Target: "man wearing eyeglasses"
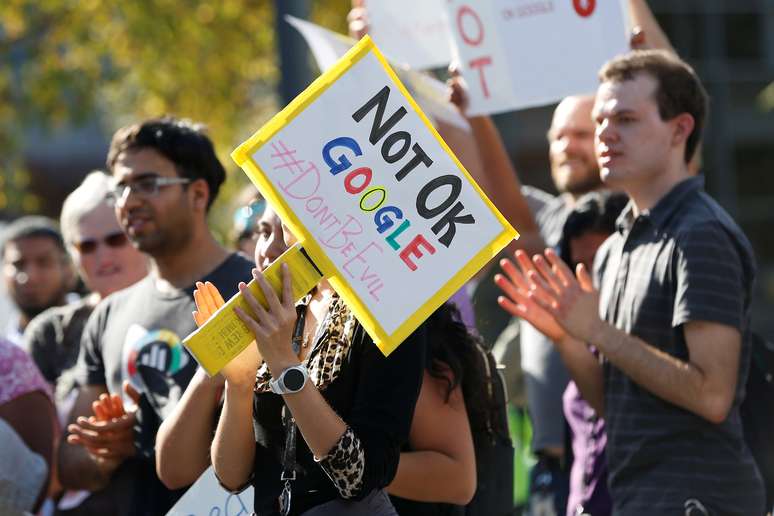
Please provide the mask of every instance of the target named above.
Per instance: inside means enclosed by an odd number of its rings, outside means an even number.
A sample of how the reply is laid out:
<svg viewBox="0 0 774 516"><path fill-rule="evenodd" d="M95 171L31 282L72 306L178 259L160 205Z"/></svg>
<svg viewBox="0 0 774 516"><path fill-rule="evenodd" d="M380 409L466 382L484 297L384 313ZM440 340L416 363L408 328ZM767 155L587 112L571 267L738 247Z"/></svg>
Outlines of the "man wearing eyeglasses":
<svg viewBox="0 0 774 516"><path fill-rule="evenodd" d="M62 484L70 488L97 490L118 484L129 499L118 514L165 514L182 493L163 486L155 473L154 453L155 435L161 420L172 410L197 369L196 363L180 343L194 329L192 292L197 281L211 281L228 296L236 292L238 282L251 276L252 262L219 246L206 224L206 215L226 175L216 156L211 142L198 125L182 120L167 118L149 120L120 129L113 138L106 161L112 176L111 200L119 223L133 246L149 256L150 274L135 285L107 297L92 313L84 330L78 364L81 387L69 420L67 443L61 445L59 470ZM105 393L120 394L123 390L140 392L136 408L131 398L125 398L126 413L102 420L92 417L92 403Z"/></svg>

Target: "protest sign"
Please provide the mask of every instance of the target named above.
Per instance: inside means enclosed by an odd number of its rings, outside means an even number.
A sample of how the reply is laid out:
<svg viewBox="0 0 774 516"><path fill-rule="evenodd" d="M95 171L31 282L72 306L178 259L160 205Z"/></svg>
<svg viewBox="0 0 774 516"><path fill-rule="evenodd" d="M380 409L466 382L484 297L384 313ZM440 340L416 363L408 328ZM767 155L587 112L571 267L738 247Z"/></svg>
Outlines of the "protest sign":
<svg viewBox="0 0 774 516"><path fill-rule="evenodd" d="M241 166L301 242L310 257L335 288L382 351L387 355L517 234L475 184L415 102L367 35L330 69L232 154L233 159Z"/></svg>
<svg viewBox="0 0 774 516"><path fill-rule="evenodd" d="M367 0L364 4L368 12L369 34L391 62L403 64L417 70L432 68L445 67L450 63L451 57L450 47L451 41L447 20L444 15L443 0L389 0Z"/></svg>
<svg viewBox="0 0 774 516"><path fill-rule="evenodd" d="M600 2L593 0L481 0L474 2L459 0L448 0L445 5L454 42L454 52L468 87L470 96L469 115L491 114L553 103L568 95L594 92L597 84L596 74L603 63L612 57L629 49L624 16L624 7L619 0Z"/></svg>
<svg viewBox="0 0 774 516"><path fill-rule="evenodd" d="M247 313L250 309L239 292L231 298L201 327L184 339L183 343L206 372L211 376L218 373L220 369L244 349L254 338L253 334L234 312L234 307L238 306ZM322 275L299 244L287 250L263 271L263 275L276 292L282 293L281 264L286 263L291 273L293 295L296 300L304 296L322 279ZM262 290L254 279L247 284L250 291L263 306L267 306Z"/></svg>
<svg viewBox="0 0 774 516"><path fill-rule="evenodd" d="M233 494L226 491L221 487L216 478L212 467L209 467L201 476L186 492L165 516L248 516L253 513L254 495L252 485L239 494Z"/></svg>
<svg viewBox="0 0 774 516"><path fill-rule="evenodd" d="M463 130L469 131L470 127L466 120L448 100L446 87L444 83L422 72L399 66L394 69L408 90L426 114L436 120L445 122ZM353 39L310 22L286 14L285 20L300 32L310 49L321 72L327 71L357 42ZM388 61L391 56L387 55Z"/></svg>

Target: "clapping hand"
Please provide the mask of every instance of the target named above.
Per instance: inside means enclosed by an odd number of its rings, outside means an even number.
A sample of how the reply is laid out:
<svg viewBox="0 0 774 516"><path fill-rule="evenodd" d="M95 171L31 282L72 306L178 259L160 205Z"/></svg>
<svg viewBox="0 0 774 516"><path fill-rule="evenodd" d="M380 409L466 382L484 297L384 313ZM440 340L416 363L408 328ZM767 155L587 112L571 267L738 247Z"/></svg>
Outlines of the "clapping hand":
<svg viewBox="0 0 774 516"><path fill-rule="evenodd" d="M88 417L78 417L76 422L68 426L67 443L84 446L88 452L102 469L108 472L115 470L126 458L134 456L136 452L134 441L134 428L136 421L136 409L126 410L119 395L103 393L99 398L92 403L93 415ZM129 383L124 382L124 391L137 405L140 395Z"/></svg>
<svg viewBox="0 0 774 516"><path fill-rule="evenodd" d="M246 388L251 388L254 383L257 370L262 360L254 340L241 352L228 363L216 377L228 380L233 385L237 384ZM193 295L197 310L192 313L197 326L201 326L219 309L224 305L225 301L215 285L210 282L197 282Z"/></svg>
<svg viewBox="0 0 774 516"><path fill-rule="evenodd" d="M258 350L273 374L278 374L288 367L299 363L299 359L292 347L292 335L297 317L292 289L291 277L287 264L283 263L281 268L283 289L281 301L261 273L254 269L253 274L263 293L267 303L268 309L262 306L244 283L240 283L239 288L250 309L249 313L235 306L235 312L244 323L254 334Z"/></svg>
<svg viewBox="0 0 774 516"><path fill-rule="evenodd" d="M519 265L519 269L509 260L502 260L500 264L507 276L497 275L495 281L507 296L498 298L499 305L511 314L524 318L553 341L560 342L568 335L587 343L592 341L602 323L598 313L599 299L588 271L582 264L577 267L577 279L569 268L553 250L547 249L544 255L535 255L531 261L523 251L516 251L516 259Z"/></svg>

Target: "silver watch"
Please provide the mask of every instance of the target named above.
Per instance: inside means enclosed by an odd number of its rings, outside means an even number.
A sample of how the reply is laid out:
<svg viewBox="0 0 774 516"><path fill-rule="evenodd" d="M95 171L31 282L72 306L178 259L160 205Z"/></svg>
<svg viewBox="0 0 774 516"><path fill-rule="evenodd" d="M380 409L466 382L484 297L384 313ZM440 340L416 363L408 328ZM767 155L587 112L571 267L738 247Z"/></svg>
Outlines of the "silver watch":
<svg viewBox="0 0 774 516"><path fill-rule="evenodd" d="M276 380L272 378L269 382L270 389L277 394L286 394L299 392L304 386L308 378L308 372L306 368L302 363L285 369Z"/></svg>

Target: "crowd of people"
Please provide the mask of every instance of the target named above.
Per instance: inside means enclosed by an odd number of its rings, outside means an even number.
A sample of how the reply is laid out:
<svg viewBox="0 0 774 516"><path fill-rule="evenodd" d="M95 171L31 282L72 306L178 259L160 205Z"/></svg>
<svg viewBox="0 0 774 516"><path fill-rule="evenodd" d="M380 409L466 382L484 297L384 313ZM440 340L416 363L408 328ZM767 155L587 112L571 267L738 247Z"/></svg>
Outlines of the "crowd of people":
<svg viewBox="0 0 774 516"><path fill-rule="evenodd" d="M216 239L206 217L227 176L203 125L173 116L143 120L120 129L112 137L104 171L90 172L62 205L59 223L37 215L18 218L5 227L0 238L4 285L18 313L0 337L0 514L115 515L164 515L210 467L224 490L237 493L252 486L256 515L592 515L758 516L770 513L774 500L770 438L743 404L761 338L752 332L750 317L756 267L752 248L739 226L702 188L701 140L709 109L707 95L696 72L676 55L643 0L630 0L633 51L609 60L600 71L597 95L571 95L558 103L546 134L555 196L521 183L494 122L487 116L466 116L466 85L454 72L449 80L449 100L470 123L466 138L440 122L438 130L521 237L424 322L386 358L330 283L324 279L299 302L292 297L290 271L282 266L282 292L275 292L260 273L297 240L270 205L251 188L237 202L230 248ZM215 376L208 376L181 343L239 291L250 310L234 309L255 340ZM530 419L533 463L521 461L512 441L515 409ZM348 19L354 33L368 30L367 11L357 1ZM524 501L514 494L514 473L529 467L529 493ZM257 281L268 303L260 305L245 283Z"/></svg>

